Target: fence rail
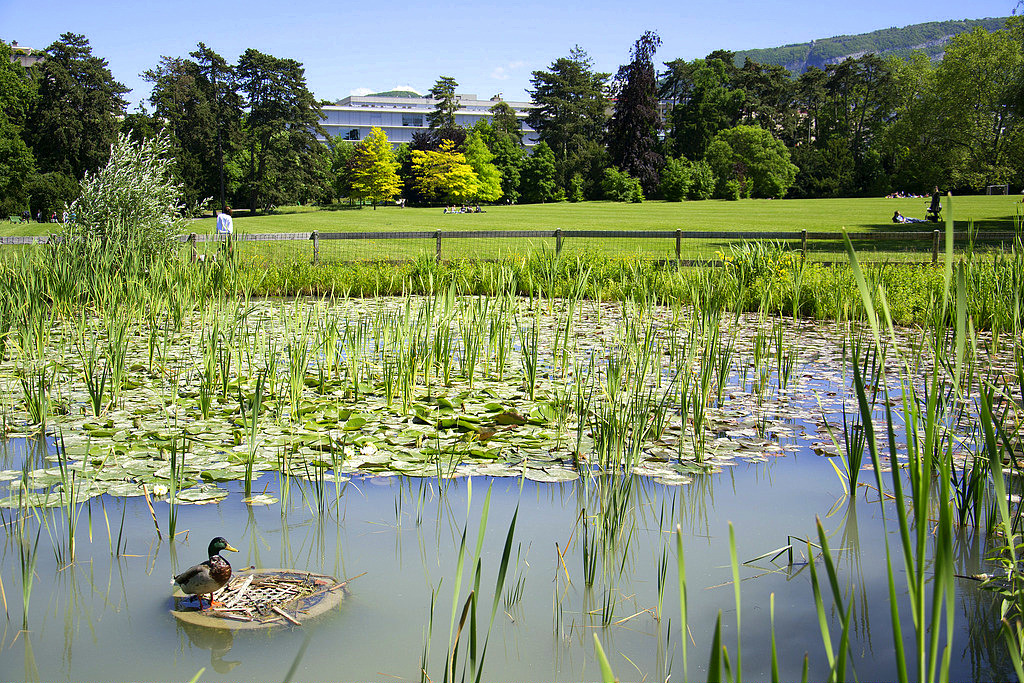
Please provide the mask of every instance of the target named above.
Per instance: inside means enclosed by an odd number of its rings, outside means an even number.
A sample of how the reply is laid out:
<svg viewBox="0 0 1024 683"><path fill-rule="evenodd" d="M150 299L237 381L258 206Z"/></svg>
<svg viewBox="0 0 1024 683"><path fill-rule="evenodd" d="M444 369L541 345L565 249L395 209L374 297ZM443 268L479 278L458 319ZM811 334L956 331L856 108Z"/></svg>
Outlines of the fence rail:
<svg viewBox="0 0 1024 683"><path fill-rule="evenodd" d="M435 244L435 259L442 260L442 241L446 239L494 239L511 238L554 239L556 254L560 254L565 239L675 239L675 261L681 261L682 240L767 240L793 242L800 241L800 252L806 257L808 241L837 241L843 238L843 232L777 231L751 232L729 231L638 230L492 230L470 231L435 230L411 231L250 233L232 236L237 242L312 241L312 256L314 263L320 260L320 241L347 240L433 240ZM932 231L897 231L848 233L852 240L861 241L917 242L932 240L932 262L937 263L943 231L937 229ZM961 232L954 235L954 241L1009 241L1019 236L1011 230L969 233ZM191 245L192 260L198 259L197 243L224 242L226 235L191 233L177 236L178 242ZM54 235L14 236L0 237L0 246L49 244Z"/></svg>

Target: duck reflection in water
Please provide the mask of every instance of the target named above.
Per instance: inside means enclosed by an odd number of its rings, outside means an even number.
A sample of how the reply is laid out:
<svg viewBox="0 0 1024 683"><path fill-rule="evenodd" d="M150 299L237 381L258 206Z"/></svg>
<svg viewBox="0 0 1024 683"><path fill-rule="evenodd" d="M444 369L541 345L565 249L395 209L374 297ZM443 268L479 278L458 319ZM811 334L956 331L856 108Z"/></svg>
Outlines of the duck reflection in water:
<svg viewBox="0 0 1024 683"><path fill-rule="evenodd" d="M233 647L234 641L233 632L229 629L207 627L177 620L177 627L187 636L190 643L193 647L210 651L210 662L212 667L217 673L224 674L228 673L242 663L238 661L232 661L223 659Z"/></svg>

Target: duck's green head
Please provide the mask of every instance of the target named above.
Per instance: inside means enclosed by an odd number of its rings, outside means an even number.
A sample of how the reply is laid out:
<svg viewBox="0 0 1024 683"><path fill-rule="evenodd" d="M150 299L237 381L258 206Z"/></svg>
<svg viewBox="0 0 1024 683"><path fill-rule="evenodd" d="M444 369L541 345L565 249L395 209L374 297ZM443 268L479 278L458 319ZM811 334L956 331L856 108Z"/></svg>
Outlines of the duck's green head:
<svg viewBox="0 0 1024 683"><path fill-rule="evenodd" d="M222 537L215 537L210 543L208 549L208 553L210 557L217 554L223 550L237 552L237 549L233 547Z"/></svg>

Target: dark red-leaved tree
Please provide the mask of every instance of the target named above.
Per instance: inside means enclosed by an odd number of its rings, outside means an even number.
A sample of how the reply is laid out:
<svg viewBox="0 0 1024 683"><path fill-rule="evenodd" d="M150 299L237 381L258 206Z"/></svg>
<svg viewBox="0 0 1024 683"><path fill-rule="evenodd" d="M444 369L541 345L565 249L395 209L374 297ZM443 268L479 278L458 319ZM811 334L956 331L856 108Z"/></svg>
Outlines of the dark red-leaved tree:
<svg viewBox="0 0 1024 683"><path fill-rule="evenodd" d="M646 31L636 42L631 51L631 59L628 64L620 67L616 75L616 96L613 116L609 124L608 148L614 164L631 176L639 179L646 195L654 192L659 182L659 171L664 162L662 155L657 151L660 122L658 107L658 82L652 58L662 41L654 31Z"/></svg>

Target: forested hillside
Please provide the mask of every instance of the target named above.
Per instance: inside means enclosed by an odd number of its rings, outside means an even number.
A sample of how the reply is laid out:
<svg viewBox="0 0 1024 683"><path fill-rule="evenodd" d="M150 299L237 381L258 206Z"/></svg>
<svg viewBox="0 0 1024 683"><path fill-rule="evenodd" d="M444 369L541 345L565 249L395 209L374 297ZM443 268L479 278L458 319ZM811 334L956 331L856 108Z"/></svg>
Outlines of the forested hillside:
<svg viewBox="0 0 1024 683"><path fill-rule="evenodd" d="M742 66L747 57L762 64L783 66L797 76L811 67L823 68L830 64L838 64L848 57L856 58L871 53L883 56L894 56L905 58L915 51L922 51L933 60L942 59L947 42L955 36L980 26L989 31L1002 29L1007 21L1005 17L971 20L929 22L898 28L894 27L862 34L838 36L809 42L772 48L747 50L735 53L736 66Z"/></svg>

